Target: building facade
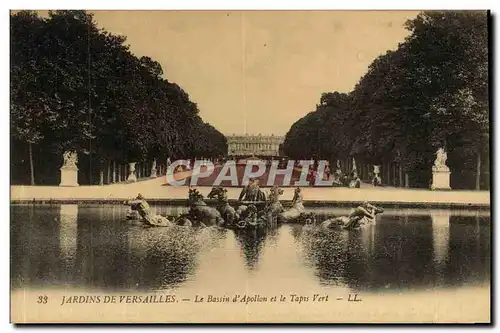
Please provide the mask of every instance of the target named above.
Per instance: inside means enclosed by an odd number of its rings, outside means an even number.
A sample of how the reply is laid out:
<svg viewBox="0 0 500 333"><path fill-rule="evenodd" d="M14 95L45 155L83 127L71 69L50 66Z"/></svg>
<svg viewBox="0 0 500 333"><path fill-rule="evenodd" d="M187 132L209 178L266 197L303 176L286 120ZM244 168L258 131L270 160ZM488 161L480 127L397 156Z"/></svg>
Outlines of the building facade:
<svg viewBox="0 0 500 333"><path fill-rule="evenodd" d="M281 149L280 149L284 141L284 136L266 135L251 135L247 134L243 135L232 134L234 135L226 136L228 145L228 156L244 156L248 155L263 156L280 156Z"/></svg>

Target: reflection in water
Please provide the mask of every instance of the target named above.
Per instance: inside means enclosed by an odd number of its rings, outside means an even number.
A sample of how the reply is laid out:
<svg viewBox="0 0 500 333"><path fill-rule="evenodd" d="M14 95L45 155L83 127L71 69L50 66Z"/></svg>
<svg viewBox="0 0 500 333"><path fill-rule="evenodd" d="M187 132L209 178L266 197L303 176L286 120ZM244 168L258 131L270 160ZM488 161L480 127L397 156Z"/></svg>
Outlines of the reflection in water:
<svg viewBox="0 0 500 333"><path fill-rule="evenodd" d="M134 281L138 281L139 289L163 289L177 285L185 281L187 277L195 268L195 257L199 249L199 245L196 240L192 231L184 228L173 228L165 232L159 233L151 227L146 234L150 237L137 238L143 247L147 248L146 254L144 258L133 258L133 252L130 253L132 263L141 267L141 275Z"/></svg>
<svg viewBox="0 0 500 333"><path fill-rule="evenodd" d="M450 221L449 252L445 275L444 276L449 284L468 284L472 282L489 283L490 277L490 241L491 235L490 230L490 218L483 216L468 217L458 216L451 216Z"/></svg>
<svg viewBox="0 0 500 333"><path fill-rule="evenodd" d="M343 238L342 232L334 230L329 231L311 228L308 225L302 236L302 244L306 258L312 262L313 266L317 267L317 273L320 283L340 285L345 283L343 278L348 256Z"/></svg>
<svg viewBox="0 0 500 333"><path fill-rule="evenodd" d="M482 212L442 210L389 210L378 216L376 224L367 226L357 231L332 230L326 231L312 226L284 225L270 230L236 231L212 227L196 231L181 227L165 228L149 228L126 221L126 207L118 205L69 205L53 206L13 205L11 209L11 280L13 288L49 286L78 286L88 290L160 290L189 288L194 294L208 288L224 293L227 288L238 290L252 286L260 290L267 288L272 291L273 286L299 285L305 289L349 288L354 291L429 289L467 284L476 285L490 282L490 216ZM156 212L169 215L183 212L185 207L156 206ZM344 211L334 211L330 216L344 215Z"/></svg>
<svg viewBox="0 0 500 333"><path fill-rule="evenodd" d="M252 230L235 230L236 238L241 247L241 250L243 254L247 268L251 270L256 268L259 258L261 252L267 235L266 229L262 228Z"/></svg>
<svg viewBox="0 0 500 333"><path fill-rule="evenodd" d="M126 248L122 245L126 244L127 239L123 232L119 229L119 222L111 220L112 210L106 209L97 210L95 207L89 208L82 208L78 212L77 235L77 253L76 257L75 270L70 273L74 273L74 284L92 287L107 288L115 283L124 283L123 269L117 264L126 260Z"/></svg>
<svg viewBox="0 0 500 333"><path fill-rule="evenodd" d="M45 206L20 205L11 207L11 273L12 281L11 283L14 288L26 285L41 286L50 286L58 282L59 268L60 263L59 252L59 207Z"/></svg>
<svg viewBox="0 0 500 333"><path fill-rule="evenodd" d="M62 274L70 274L74 269L77 250L77 231L78 209L78 205L74 204L70 205L60 205L59 221L60 257L62 269ZM70 276L68 276L63 280L69 280Z"/></svg>
<svg viewBox="0 0 500 333"><path fill-rule="evenodd" d="M374 260L376 272L374 275L375 279L372 283L374 288L419 288L419 287L433 284L435 275L433 261L432 225L432 221L429 215L419 216L408 216L407 221L404 217L386 216L381 215L377 228L377 232L375 256Z"/></svg>
<svg viewBox="0 0 500 333"><path fill-rule="evenodd" d="M374 255L375 249L375 236L376 226L374 225L367 225L366 227L360 230L361 236L361 240L363 249L368 258L370 258Z"/></svg>
<svg viewBox="0 0 500 333"><path fill-rule="evenodd" d="M432 235L434 251L434 260L436 263L436 268L441 270L446 263L448 255L449 246L450 230L450 217L451 215L449 211L439 211L437 212L431 212L432 225L433 235Z"/></svg>
<svg viewBox="0 0 500 333"><path fill-rule="evenodd" d="M479 232L485 223L471 223L471 217L459 217L466 222L462 225L455 223L450 225L450 220L454 218L451 211L431 211L426 215L378 216L376 225L370 225L354 232L339 230L319 230L308 226L303 228L301 234L295 226L291 230L292 237L301 239L307 261L312 262L316 269L316 274L322 284L346 284L349 288L357 290L396 289L418 288L437 285L453 285L464 280L489 281L489 246L481 247L478 242L474 249L464 249L464 241L468 244L474 244L468 238L483 239L489 232L489 227L484 233ZM481 265L481 269L468 269L465 273L469 276L464 276L464 271L457 267ZM454 247L450 250L450 237L454 239L461 248ZM454 254L460 253L461 257L448 258L450 251ZM450 230L460 230L454 235L450 235ZM472 261L467 265L465 258ZM474 253L475 257L470 257L469 253ZM474 228L476 232L466 230ZM486 215L483 219L490 220ZM453 272L450 267L456 267ZM481 276L478 280L477 275Z"/></svg>
<svg viewBox="0 0 500 333"><path fill-rule="evenodd" d="M296 242L299 242L301 238L302 233L310 231L312 227L312 225L304 225L304 226L297 224L294 224L290 225L291 229L291 234Z"/></svg>

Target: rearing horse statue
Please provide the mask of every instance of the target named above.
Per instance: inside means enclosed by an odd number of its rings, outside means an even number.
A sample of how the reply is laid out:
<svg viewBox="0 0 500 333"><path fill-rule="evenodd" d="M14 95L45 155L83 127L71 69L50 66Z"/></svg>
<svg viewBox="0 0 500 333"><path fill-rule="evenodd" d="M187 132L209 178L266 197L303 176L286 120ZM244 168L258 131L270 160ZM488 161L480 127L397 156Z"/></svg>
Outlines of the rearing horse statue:
<svg viewBox="0 0 500 333"><path fill-rule="evenodd" d="M282 189L277 186L273 186L270 190L268 197L268 198L265 209L264 208L264 213L269 214L274 217L276 217L281 214L284 210L283 206L282 205L279 200L279 197L284 193L283 189Z"/></svg>
<svg viewBox="0 0 500 333"><path fill-rule="evenodd" d="M215 225L219 226L225 223L219 211L216 208L208 206L204 201L204 197L198 190L190 188L188 195L188 204L190 208L189 214L197 221L202 223L207 226L211 226Z"/></svg>
<svg viewBox="0 0 500 333"><path fill-rule="evenodd" d="M221 215L225 222L226 226L233 226L238 220L240 216L234 208L230 206L228 202L227 189L220 186L216 186L218 187L213 187L211 191L207 196L208 199L217 199L217 209Z"/></svg>

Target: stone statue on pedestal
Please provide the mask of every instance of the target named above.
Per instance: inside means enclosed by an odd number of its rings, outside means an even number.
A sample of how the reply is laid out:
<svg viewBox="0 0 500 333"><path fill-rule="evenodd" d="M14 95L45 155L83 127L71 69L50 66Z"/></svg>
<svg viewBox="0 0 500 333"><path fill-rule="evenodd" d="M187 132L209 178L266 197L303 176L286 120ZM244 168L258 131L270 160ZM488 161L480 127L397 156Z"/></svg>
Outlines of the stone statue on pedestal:
<svg viewBox="0 0 500 333"><path fill-rule="evenodd" d="M442 147L437 150L436 154L436 158L432 167L432 181L431 190L451 190L450 183L450 175L451 173L449 168L446 164L447 158L447 153Z"/></svg>
<svg viewBox="0 0 500 333"><path fill-rule="evenodd" d="M78 161L78 156L76 152L72 151L65 151L63 154L63 166L60 168L61 172L61 181L59 186L79 186L78 181L78 169L77 165Z"/></svg>
<svg viewBox="0 0 500 333"><path fill-rule="evenodd" d="M446 164L447 158L447 154L443 148L439 148L436 153L436 158L434 162L433 171L449 171L449 169L447 165Z"/></svg>
<svg viewBox="0 0 500 333"><path fill-rule="evenodd" d="M373 165L373 171L374 175L372 181L373 186L381 186L382 182L382 180L380 176L380 165Z"/></svg>
<svg viewBox="0 0 500 333"><path fill-rule="evenodd" d="M151 172L151 176L149 177L154 178L158 177L157 176L157 166L156 168L157 164L156 159L154 159L152 165Z"/></svg>
<svg viewBox="0 0 500 333"><path fill-rule="evenodd" d="M77 168L78 158L78 156L76 152L66 151L63 155L63 166L61 167L72 168Z"/></svg>
<svg viewBox="0 0 500 333"><path fill-rule="evenodd" d="M127 182L133 182L137 181L137 177L135 173L135 170L136 162L130 162L129 165L129 174L127 180Z"/></svg>

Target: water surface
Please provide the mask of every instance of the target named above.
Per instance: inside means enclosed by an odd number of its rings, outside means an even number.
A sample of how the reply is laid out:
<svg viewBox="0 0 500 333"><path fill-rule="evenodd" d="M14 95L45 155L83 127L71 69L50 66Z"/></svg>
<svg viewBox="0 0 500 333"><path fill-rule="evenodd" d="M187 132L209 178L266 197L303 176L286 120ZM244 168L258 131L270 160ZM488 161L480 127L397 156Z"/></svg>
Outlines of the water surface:
<svg viewBox="0 0 500 333"><path fill-rule="evenodd" d="M250 291L271 292L276 289L313 290L320 292L340 292L420 291L467 286L490 286L490 216L488 211L455 210L389 209L377 217L376 224L355 232L339 231L324 231L298 225L283 225L275 229L246 232L211 228L195 231L180 227L168 228L149 228L125 222L126 207L117 205L12 205L11 210L11 288L76 288L92 291L135 291L172 290L196 293L228 294L232 292ZM320 219L347 214L348 208L315 208ZM156 212L170 214L186 212L187 207L155 206Z"/></svg>

